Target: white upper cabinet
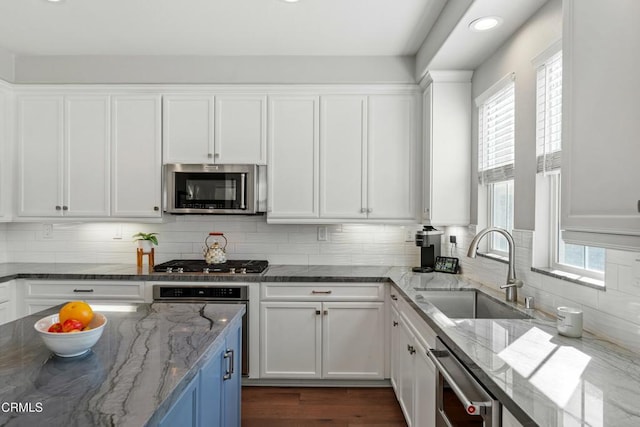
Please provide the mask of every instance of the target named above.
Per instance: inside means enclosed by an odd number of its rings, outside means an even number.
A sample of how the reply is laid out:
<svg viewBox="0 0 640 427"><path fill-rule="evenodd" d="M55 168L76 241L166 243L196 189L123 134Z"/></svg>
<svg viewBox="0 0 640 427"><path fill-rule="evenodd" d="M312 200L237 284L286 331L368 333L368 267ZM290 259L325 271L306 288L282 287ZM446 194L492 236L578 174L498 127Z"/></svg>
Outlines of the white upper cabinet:
<svg viewBox="0 0 640 427"><path fill-rule="evenodd" d="M266 164L266 96L262 95L167 95L163 97L164 163Z"/></svg>
<svg viewBox="0 0 640 427"><path fill-rule="evenodd" d="M214 158L214 100L213 96L183 95L185 96L171 95L163 97L163 135L164 163L212 163Z"/></svg>
<svg viewBox="0 0 640 427"><path fill-rule="evenodd" d="M321 217L342 219L347 218L365 219L367 215L366 210L366 116L367 96L347 95L321 96L320 169L321 182L320 187L320 199Z"/></svg>
<svg viewBox="0 0 640 427"><path fill-rule="evenodd" d="M272 98L269 111L269 199L272 209L267 220L271 222L328 223L337 222L371 221L414 222L417 216L415 201L416 164L416 139L418 118L417 95L404 93L373 95L329 94L320 96L320 114L314 118L317 110L307 106L304 113L294 107L284 108L292 102L301 102L300 98L284 97ZM318 120L320 141L318 146L318 125L312 126L312 120ZM319 97L310 97L316 102Z"/></svg>
<svg viewBox="0 0 640 427"><path fill-rule="evenodd" d="M637 81L637 71L640 67L640 34L640 2L628 1L601 2L566 0L563 4L563 121L562 178L562 211L561 226L565 231L562 238L566 241L595 246L640 250L640 169L637 162L640 157L640 117L638 113L638 101L640 97L640 86ZM614 23L604 31L598 30L603 22Z"/></svg>
<svg viewBox="0 0 640 427"><path fill-rule="evenodd" d="M112 105L113 117L113 144L112 167L113 178L112 207L112 215L120 217L161 217L161 99L159 95L123 95L113 97Z"/></svg>
<svg viewBox="0 0 640 427"><path fill-rule="evenodd" d="M455 225L464 226L470 223L471 107L471 71L441 71L429 73L427 77L430 82L423 94L423 129L424 135L423 160L422 223L430 225Z"/></svg>
<svg viewBox="0 0 640 427"><path fill-rule="evenodd" d="M11 189L11 180L13 168L12 153L13 144L11 144L12 133L10 124L13 110L11 101L12 99L11 91L3 86L0 81L0 221L7 221L11 219L10 202L12 194Z"/></svg>
<svg viewBox="0 0 640 427"><path fill-rule="evenodd" d="M266 120L267 96L235 95L217 95L215 99L215 162L227 164L266 164Z"/></svg>
<svg viewBox="0 0 640 427"><path fill-rule="evenodd" d="M415 95L376 95L369 97L368 112L367 179L367 210L369 219L400 220L416 221L415 191L416 157L417 104Z"/></svg>
<svg viewBox="0 0 640 427"><path fill-rule="evenodd" d="M318 202L318 161L319 139L318 125L319 119L319 96L270 96L269 107L269 151L268 184L268 221L279 219L289 220L318 218L319 213Z"/></svg>
<svg viewBox="0 0 640 427"><path fill-rule="evenodd" d="M18 98L19 171L19 216L74 216L81 217L106 216L109 212L109 97L99 95L53 96L22 96Z"/></svg>

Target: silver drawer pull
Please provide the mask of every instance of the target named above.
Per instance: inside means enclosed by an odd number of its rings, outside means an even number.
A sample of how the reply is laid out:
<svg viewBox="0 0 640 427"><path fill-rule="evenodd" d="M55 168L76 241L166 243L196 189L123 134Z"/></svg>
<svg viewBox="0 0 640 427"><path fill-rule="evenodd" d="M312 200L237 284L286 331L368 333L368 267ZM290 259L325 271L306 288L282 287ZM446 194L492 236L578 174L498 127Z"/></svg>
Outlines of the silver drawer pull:
<svg viewBox="0 0 640 427"><path fill-rule="evenodd" d="M227 380L231 379L232 375L234 372L234 350L232 349L227 349L224 353L223 358L229 360L229 367L226 371L226 372L223 376L223 380Z"/></svg>
<svg viewBox="0 0 640 427"><path fill-rule="evenodd" d="M332 292L331 290L325 291L320 291L312 290L312 294L331 294Z"/></svg>
<svg viewBox="0 0 640 427"><path fill-rule="evenodd" d="M95 291L92 289L74 289L73 292L76 293L91 293Z"/></svg>

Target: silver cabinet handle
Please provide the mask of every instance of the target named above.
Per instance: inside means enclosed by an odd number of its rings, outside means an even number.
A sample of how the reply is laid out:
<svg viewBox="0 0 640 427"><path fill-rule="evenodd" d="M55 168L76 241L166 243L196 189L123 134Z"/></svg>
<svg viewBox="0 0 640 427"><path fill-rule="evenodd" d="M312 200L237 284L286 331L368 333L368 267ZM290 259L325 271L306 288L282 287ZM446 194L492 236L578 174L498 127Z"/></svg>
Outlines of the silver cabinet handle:
<svg viewBox="0 0 640 427"><path fill-rule="evenodd" d="M328 310L324 310L323 313L323 315L328 315Z"/></svg>
<svg viewBox="0 0 640 427"><path fill-rule="evenodd" d="M68 211L69 207L68 209L68 206L63 206L62 209L64 211Z"/></svg>
<svg viewBox="0 0 640 427"><path fill-rule="evenodd" d="M55 208L56 211L58 211L62 210L62 207L58 205L56 205Z"/></svg>
<svg viewBox="0 0 640 427"><path fill-rule="evenodd" d="M247 174L245 173L241 173L240 176L240 193L241 197L240 202L240 209L246 209L246 198L245 194L246 192L245 190L247 182Z"/></svg>
<svg viewBox="0 0 640 427"><path fill-rule="evenodd" d="M234 350L232 349L227 349L224 354L224 358L229 360L229 368L226 372L223 377L223 380L227 380L231 379L232 375L234 372Z"/></svg>
<svg viewBox="0 0 640 427"><path fill-rule="evenodd" d="M393 327L397 327L399 323L397 321L393 321Z"/></svg>
<svg viewBox="0 0 640 427"><path fill-rule="evenodd" d="M311 294L330 294L333 292L330 290L324 291L320 291L312 290Z"/></svg>
<svg viewBox="0 0 640 427"><path fill-rule="evenodd" d="M211 159L213 156L213 154L212 153L208 153L207 156L207 158Z"/></svg>
<svg viewBox="0 0 640 427"><path fill-rule="evenodd" d="M395 301L397 301L398 298L397 297L395 294L390 294L390 298Z"/></svg>
<svg viewBox="0 0 640 427"><path fill-rule="evenodd" d="M319 310L315 310L315 314L318 315L322 314L321 313L321 311Z"/></svg>
<svg viewBox="0 0 640 427"><path fill-rule="evenodd" d="M471 415L479 415L484 411L483 407L492 407L492 401L477 402L473 402L468 398L460 387L456 382L453 377L447 370L434 353L435 350L430 349L426 353L427 355L434 364L439 372L445 379L465 408L467 413Z"/></svg>
<svg viewBox="0 0 640 427"><path fill-rule="evenodd" d="M155 211L159 211L159 207L158 206L154 206L153 210Z"/></svg>
<svg viewBox="0 0 640 427"><path fill-rule="evenodd" d="M360 211L362 213L366 213L366 209L365 208L361 208Z"/></svg>
<svg viewBox="0 0 640 427"><path fill-rule="evenodd" d="M77 293L93 293L94 291L94 289L76 289L78 288L72 290L74 291L72 292Z"/></svg>
<svg viewBox="0 0 640 427"><path fill-rule="evenodd" d="M414 347L415 346L409 345L407 345L407 351L412 355L416 353L416 351Z"/></svg>
<svg viewBox="0 0 640 427"><path fill-rule="evenodd" d="M372 208L368 208L367 211L367 213L372 213L373 209Z"/></svg>

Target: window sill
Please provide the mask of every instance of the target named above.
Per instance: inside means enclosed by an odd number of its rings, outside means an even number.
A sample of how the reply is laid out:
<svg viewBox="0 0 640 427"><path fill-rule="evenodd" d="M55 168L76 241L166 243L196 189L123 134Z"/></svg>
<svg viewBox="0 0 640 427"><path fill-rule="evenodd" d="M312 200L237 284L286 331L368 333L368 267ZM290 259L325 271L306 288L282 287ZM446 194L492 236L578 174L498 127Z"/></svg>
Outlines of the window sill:
<svg viewBox="0 0 640 427"><path fill-rule="evenodd" d="M581 285L602 291L606 290L604 281L583 276L577 274L569 273L557 269L543 268L531 267L531 271L552 277Z"/></svg>
<svg viewBox="0 0 640 427"><path fill-rule="evenodd" d="M573 283L588 287L602 291L606 291L605 282L602 280L595 279L561 271L556 269L531 267L531 271L548 276ZM479 253L478 251L477 256L489 259L506 264L508 264L508 258L493 254L485 253Z"/></svg>

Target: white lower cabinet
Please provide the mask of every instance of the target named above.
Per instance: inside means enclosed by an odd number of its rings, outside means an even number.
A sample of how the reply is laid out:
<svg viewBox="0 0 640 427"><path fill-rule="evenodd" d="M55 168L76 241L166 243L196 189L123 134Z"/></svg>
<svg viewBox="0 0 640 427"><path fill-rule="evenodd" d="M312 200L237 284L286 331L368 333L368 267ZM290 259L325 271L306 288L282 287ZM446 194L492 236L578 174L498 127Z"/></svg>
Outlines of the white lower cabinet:
<svg viewBox="0 0 640 427"><path fill-rule="evenodd" d="M408 427L435 427L436 419L435 415L436 407L436 368L427 356L428 349L434 345L435 334L423 320L419 318L409 305L396 299L397 303L391 305L391 382L407 423Z"/></svg>
<svg viewBox="0 0 640 427"><path fill-rule="evenodd" d="M268 295L274 295L268 290L269 284L263 284L262 301L260 305L261 349L260 366L261 378L320 379L384 379L384 368L384 325L385 313L383 301L352 301L348 286L318 284L317 290L310 289L306 297L297 292L298 301L291 301L281 284L273 283L283 301L270 301ZM362 286L353 288L354 295L362 292ZM291 292L295 294L296 286L290 286ZM381 284L371 284L372 288L377 289Z"/></svg>
<svg viewBox="0 0 640 427"><path fill-rule="evenodd" d="M130 303L145 303L145 282L139 281L106 281L84 280L25 280L16 288L17 300L17 310L19 316L29 315L72 300L83 300L93 305L100 304L108 305Z"/></svg>

